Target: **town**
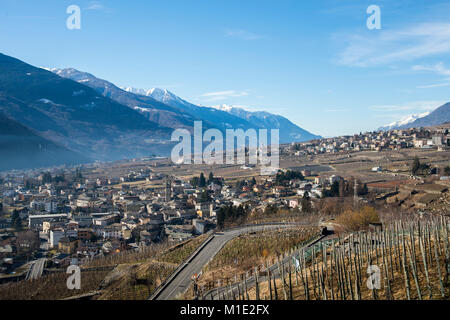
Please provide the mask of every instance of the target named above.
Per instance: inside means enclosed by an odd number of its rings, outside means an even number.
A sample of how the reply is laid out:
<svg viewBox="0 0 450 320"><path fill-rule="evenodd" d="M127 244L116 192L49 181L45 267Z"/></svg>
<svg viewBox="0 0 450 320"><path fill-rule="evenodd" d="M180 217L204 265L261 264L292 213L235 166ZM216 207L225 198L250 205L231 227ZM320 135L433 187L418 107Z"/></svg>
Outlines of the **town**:
<svg viewBox="0 0 450 320"><path fill-rule="evenodd" d="M0 174L0 283L40 278L43 274L74 265L83 265L100 258L125 252L138 252L155 244L177 245L205 234L212 230L228 227L284 219L295 221L305 219L332 228L334 217L356 201L387 210L386 206L414 214L433 214L433 208L448 211L450 179L449 152L450 141L449 126L444 125L438 127L374 132L282 145L280 151L282 168L273 176L260 176L255 165L187 165L173 164L167 159L140 159L66 167L4 172Z"/></svg>

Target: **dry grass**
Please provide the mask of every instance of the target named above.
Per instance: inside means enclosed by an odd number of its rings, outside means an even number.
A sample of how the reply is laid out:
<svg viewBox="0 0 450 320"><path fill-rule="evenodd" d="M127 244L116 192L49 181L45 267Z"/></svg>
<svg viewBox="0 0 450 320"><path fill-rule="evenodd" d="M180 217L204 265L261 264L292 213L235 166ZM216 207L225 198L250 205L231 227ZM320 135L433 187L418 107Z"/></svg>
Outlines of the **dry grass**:
<svg viewBox="0 0 450 320"><path fill-rule="evenodd" d="M100 300L142 300L147 299L156 288L158 286L174 271L177 265L157 262L155 260L138 264L122 264L118 266L106 277L102 286L103 291L102 295L97 298Z"/></svg>
<svg viewBox="0 0 450 320"><path fill-rule="evenodd" d="M177 264L179 264L189 257L201 244L201 243L207 239L208 235L204 234L193 239L187 241L181 246L177 246L176 248L167 250L162 253L156 260L166 262Z"/></svg>
<svg viewBox="0 0 450 320"><path fill-rule="evenodd" d="M33 280L28 280L0 285L0 300L54 300L61 299L77 295L91 292L96 290L109 271L81 271L81 290L69 290L66 285L68 275L64 272L59 272L47 275L39 279Z"/></svg>
<svg viewBox="0 0 450 320"><path fill-rule="evenodd" d="M174 271L176 267L198 247L207 236L205 235L174 245L164 244L158 244L142 248L140 251L124 251L97 258L81 266L82 271L81 278L81 290L68 290L66 284L68 275L63 271L47 275L35 280L22 281L0 285L0 300L14 299L25 300L39 299L56 300L91 292L100 289L103 293L95 298L101 299L122 300L140 300L148 298L153 291ZM114 271L91 271L90 269L98 267L112 267Z"/></svg>
<svg viewBox="0 0 450 320"><path fill-rule="evenodd" d="M207 235L202 235L157 252L151 258L139 263L127 263L118 265L116 269L106 278L103 287L105 292L98 298L104 300L140 300L147 299L156 288L175 270L177 266L191 255L201 244L207 237Z"/></svg>
<svg viewBox="0 0 450 320"><path fill-rule="evenodd" d="M358 210L347 210L337 217L336 222L340 225L347 231L355 231L362 230L368 227L370 223L379 223L380 219L377 212L373 207L366 206Z"/></svg>

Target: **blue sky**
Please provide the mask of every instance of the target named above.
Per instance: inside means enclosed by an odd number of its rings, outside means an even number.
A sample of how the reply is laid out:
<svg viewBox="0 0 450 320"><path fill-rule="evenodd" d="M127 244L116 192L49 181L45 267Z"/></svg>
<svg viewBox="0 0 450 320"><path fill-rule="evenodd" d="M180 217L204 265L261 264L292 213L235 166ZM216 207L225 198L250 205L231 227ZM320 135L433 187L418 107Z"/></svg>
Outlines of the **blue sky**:
<svg viewBox="0 0 450 320"><path fill-rule="evenodd" d="M300 126L314 133L329 136L354 133L373 129L414 113L422 113L449 101L450 77L450 1L411 0L371 1L330 0L326 1L268 0L127 1L113 0L93 1L71 0L0 0L0 52L16 57L36 66L49 67L72 67L88 72L122 86L141 88L162 87L193 103L204 105L230 104L244 106L249 110L263 110L283 115ZM66 8L73 3L81 8L81 30L66 29ZM366 25L368 5L379 5L381 12L381 30L369 30Z"/></svg>

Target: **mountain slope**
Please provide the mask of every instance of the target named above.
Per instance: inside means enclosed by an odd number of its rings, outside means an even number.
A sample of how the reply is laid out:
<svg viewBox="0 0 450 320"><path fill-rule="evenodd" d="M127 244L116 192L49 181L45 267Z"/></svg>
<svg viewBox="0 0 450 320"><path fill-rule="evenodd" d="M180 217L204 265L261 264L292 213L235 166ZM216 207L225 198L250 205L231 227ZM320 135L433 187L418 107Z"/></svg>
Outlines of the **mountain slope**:
<svg viewBox="0 0 450 320"><path fill-rule="evenodd" d="M192 129L195 121L203 121L203 128L217 128L222 131L228 128L249 128L253 126L244 120L224 112L219 111L212 108L203 108L189 103L167 91L160 90L160 89L147 91L128 88L122 89L107 81L96 77L91 74L71 68L66 69L48 69L62 77L76 81L92 88L104 96L108 97L141 113L151 120L163 126L169 127L173 129L183 128Z"/></svg>
<svg viewBox="0 0 450 320"><path fill-rule="evenodd" d="M417 115L412 115L404 118L399 121L390 124L386 126L380 128L380 130L404 129L413 128L424 127L438 125L448 122L450 122L450 101L432 111Z"/></svg>
<svg viewBox="0 0 450 320"><path fill-rule="evenodd" d="M155 88L148 90L129 88L124 88L124 90L138 94L149 96L168 105L179 108L185 111L194 114L214 123L222 122L236 126L236 122L235 117L242 119L246 123L238 123L242 127L248 128L249 124L251 128L280 129L280 142L285 143L306 141L320 138L320 136L312 134L294 124L284 117L266 112L250 112L240 108L225 105L208 107L202 107L194 105L184 100L167 90ZM214 110L220 111L216 113Z"/></svg>
<svg viewBox="0 0 450 320"><path fill-rule="evenodd" d="M264 112L251 112L238 108L232 107L228 108L198 106L188 102L167 90L155 88L149 90L130 88L132 87L120 88L105 80L100 79L91 74L68 67L68 69L47 69L58 75L78 82L88 86L105 96L142 113L160 125L166 126L174 129L179 128L192 129L194 120L202 120L204 128L217 128L223 132L228 128L236 129L238 128L247 129L251 128L280 129L280 143L286 143L297 141L306 141L321 138L297 126L284 117Z"/></svg>
<svg viewBox="0 0 450 320"><path fill-rule="evenodd" d="M176 108L182 112L198 118L205 122L205 127L209 127L216 128L222 131L228 128L232 129L236 129L240 128L244 129L255 128L254 124L251 123L244 119L235 116L229 113L215 108L198 106L188 102L179 97L167 90L156 88L148 90L129 88L124 88L129 92L134 92L137 94L143 94L172 107Z"/></svg>
<svg viewBox="0 0 450 320"><path fill-rule="evenodd" d="M98 78L91 74L86 72L82 72L72 68L67 68L65 69L47 69L62 77L73 80L84 85L88 86L104 96L112 99L121 104L129 107L139 112L151 121L157 123L161 126L173 128L185 128L193 126L193 121L198 119L189 115L181 114L178 109L169 106L148 96L134 94L134 93L126 91L105 80Z"/></svg>
<svg viewBox="0 0 450 320"><path fill-rule="evenodd" d="M450 102L449 102L439 107L426 116L418 119L408 124L398 127L402 129L404 128L423 127L443 124L450 121Z"/></svg>
<svg viewBox="0 0 450 320"><path fill-rule="evenodd" d="M73 164L81 162L87 162L87 158L75 152L69 150L39 136L21 124L7 117L0 111L0 148L1 152L0 161L0 170L21 169L27 168L51 166L63 164Z"/></svg>
<svg viewBox="0 0 450 320"><path fill-rule="evenodd" d="M300 142L312 140L321 138L321 136L315 135L299 127L286 118L282 116L260 111L252 112L236 107L224 105L219 106L214 106L214 107L232 114L244 119L258 127L270 129L280 129L280 143Z"/></svg>
<svg viewBox="0 0 450 320"><path fill-rule="evenodd" d="M156 145L160 143L165 144L170 135L170 130L149 120L141 114L108 98L101 95L91 88L43 69L34 67L19 60L0 53L0 109L9 117L31 128L46 139L54 141L69 149L80 152L94 159L103 160L112 160L147 155L157 150L163 150Z"/></svg>
<svg viewBox="0 0 450 320"><path fill-rule="evenodd" d="M409 124L420 118L422 118L430 114L430 112L427 112L419 114L414 114L406 116L397 121L391 123L379 128L378 130L385 131L386 131L401 127Z"/></svg>

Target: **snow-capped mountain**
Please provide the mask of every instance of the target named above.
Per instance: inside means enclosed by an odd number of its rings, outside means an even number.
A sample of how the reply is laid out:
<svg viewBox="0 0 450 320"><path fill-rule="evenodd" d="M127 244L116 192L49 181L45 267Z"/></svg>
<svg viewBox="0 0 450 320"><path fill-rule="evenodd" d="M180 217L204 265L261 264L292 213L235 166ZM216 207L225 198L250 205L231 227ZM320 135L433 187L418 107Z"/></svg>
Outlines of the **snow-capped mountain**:
<svg viewBox="0 0 450 320"><path fill-rule="evenodd" d="M388 124L379 128L379 130L383 130L386 131L394 129L403 126L407 125L411 123L412 123L418 119L428 116L430 113L430 111L429 111L419 114L413 114L403 117L399 120Z"/></svg>
<svg viewBox="0 0 450 320"><path fill-rule="evenodd" d="M64 78L67 78L92 88L104 96L109 98L140 113L150 120L159 124L160 126L172 128L189 128L193 126L193 122L196 118L185 114L181 114L178 109L169 106L155 99L150 96L132 93L131 87L126 91L105 80L96 77L90 73L79 71L73 68L61 69L52 68L48 70Z"/></svg>
<svg viewBox="0 0 450 320"><path fill-rule="evenodd" d="M183 128L192 129L195 121L203 121L203 128L216 128L223 131L227 128L239 128L246 129L253 126L245 120L225 112L219 111L215 109L197 106L190 103L180 98L169 91L155 88L149 90L129 88L120 88L105 80L97 78L93 75L86 72L82 72L72 68L67 69L49 69L53 72L62 77L76 81L92 88L103 95L116 101L142 114L152 121L156 122L162 126L174 129Z"/></svg>
<svg viewBox="0 0 450 320"><path fill-rule="evenodd" d="M281 116L262 111L251 112L246 110L241 106L232 106L224 104L208 107L195 105L186 101L167 90L156 88L148 90L141 89L125 88L126 91L138 92L151 97L170 106L178 108L188 112L193 112L193 115L201 115L202 118L216 124L221 122L225 122L225 128L230 126L234 128L238 127L276 129L280 129L280 142L283 143L306 141L320 138L320 136L312 134L294 124L287 119ZM235 119L236 117L247 122L237 124ZM250 124L249 127L246 123Z"/></svg>
<svg viewBox="0 0 450 320"><path fill-rule="evenodd" d="M397 123L393 123L380 129L386 130L395 129L400 129L415 128L432 126L439 125L450 122L450 102L448 102L443 105L435 109L430 112L422 113L424 114L412 115L404 118ZM388 129L382 129L386 127Z"/></svg>
<svg viewBox="0 0 450 320"><path fill-rule="evenodd" d="M246 107L238 106L232 106L223 104L211 107L229 113L246 120L253 124L259 128L276 129L280 129L280 141L284 142L303 141L318 139L322 137L313 134L296 125L286 118L282 116L263 111L250 111L243 109Z"/></svg>
<svg viewBox="0 0 450 320"><path fill-rule="evenodd" d="M166 89L154 88L146 90L147 89L138 89L130 87L121 87L121 89L125 90L125 91L140 95L147 96L151 97L156 100L169 105L174 102L175 102L183 104L187 102L183 100L174 94L167 90Z"/></svg>
<svg viewBox="0 0 450 320"><path fill-rule="evenodd" d="M151 97L158 101L198 116L207 121L216 124L224 122L226 127L237 128L239 127L252 128L280 129L280 142L284 143L306 141L320 138L320 136L312 134L294 124L284 117L266 112L260 111L253 112L245 110L243 106L232 106L224 104L208 107L195 105L188 102L177 96L171 92L165 89L153 88L149 90L130 88L122 88L127 91ZM243 120L246 123L237 123L236 118Z"/></svg>
<svg viewBox="0 0 450 320"><path fill-rule="evenodd" d="M170 152L170 147L166 144L172 130L149 120L140 113L101 94L81 81L75 81L60 77L57 73L35 67L12 57L0 53L0 111L9 119L23 126L33 134L30 141L24 145L24 158L32 150L41 150L45 146L56 152L47 154L48 158L42 158L42 163L52 163L52 156L56 161L59 151L63 160L73 158L75 163L77 159L98 160L110 160L146 156L151 152L157 152L165 148L164 152ZM14 143L14 137L8 137L5 141ZM26 131L21 129L20 136L29 135ZM0 155L6 153L0 145ZM87 80L84 74L80 80ZM67 71L74 75L74 70Z"/></svg>
<svg viewBox="0 0 450 320"><path fill-rule="evenodd" d="M258 129L262 128L269 129L280 129L280 143L300 142L319 138L319 136L310 133L294 124L284 117L266 112L253 112L247 111L240 107L226 106L226 105L211 107L199 106L186 101L168 90L156 88L148 89L138 89L131 87L124 87L120 88L105 80L97 78L91 74L70 68L68 69L47 69L60 76L76 81L92 88L103 95L131 108L143 114L151 120L162 126L172 128L192 128L194 120L202 120L204 128L216 128L222 131L229 128L234 129Z"/></svg>

